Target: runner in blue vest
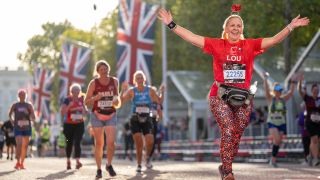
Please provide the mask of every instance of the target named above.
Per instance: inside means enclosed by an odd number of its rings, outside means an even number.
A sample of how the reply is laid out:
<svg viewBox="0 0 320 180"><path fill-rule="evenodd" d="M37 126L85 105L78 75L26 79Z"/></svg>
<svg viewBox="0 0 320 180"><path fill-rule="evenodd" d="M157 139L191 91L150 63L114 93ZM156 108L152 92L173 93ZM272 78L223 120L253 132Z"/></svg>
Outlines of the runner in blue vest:
<svg viewBox="0 0 320 180"><path fill-rule="evenodd" d="M122 83L122 89L120 99L121 97L121 103L123 104L130 100L132 101L132 115L130 120L131 128L132 133L136 148L137 169L135 170L140 173L142 168L141 166L143 145L143 141L142 137L146 138L145 139L146 151L146 168L152 168L152 165L150 163L150 155L153 145L154 141L153 132L153 124L150 115L152 102L159 103L159 99L155 91L150 87L146 85L146 79L145 74L141 71L136 71L134 74L134 87L130 88L127 82Z"/></svg>
<svg viewBox="0 0 320 180"><path fill-rule="evenodd" d="M27 154L27 150L29 142L30 137L32 133L31 122L35 120L35 116L33 107L30 103L26 102L27 96L27 94L25 90L19 90L18 93L18 99L19 101L13 104L10 109L9 113L9 117L10 119L14 119L14 131L16 142L17 147L16 148L16 157L17 161L15 167L15 169L25 169L24 164L24 160Z"/></svg>
<svg viewBox="0 0 320 180"><path fill-rule="evenodd" d="M265 72L264 83L265 90L267 102L269 106L269 111L267 121L270 136L272 137L273 146L272 147L272 156L270 160L270 165L274 167L278 167L276 162L276 158L279 151L280 145L282 141L282 136L286 134L286 101L292 97L294 90L295 84L298 82L293 80L292 79L289 91L285 94L282 94L283 89L281 85L279 83L275 82L273 86L273 90L271 93L267 80L269 74Z"/></svg>

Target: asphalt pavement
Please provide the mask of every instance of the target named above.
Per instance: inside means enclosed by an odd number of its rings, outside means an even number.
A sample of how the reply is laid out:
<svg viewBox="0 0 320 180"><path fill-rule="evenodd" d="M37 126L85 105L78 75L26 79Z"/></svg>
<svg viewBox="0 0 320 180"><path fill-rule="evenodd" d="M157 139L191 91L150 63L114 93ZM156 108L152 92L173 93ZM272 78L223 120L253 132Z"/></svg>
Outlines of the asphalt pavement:
<svg viewBox="0 0 320 180"><path fill-rule="evenodd" d="M104 169L106 159L104 159L102 168L103 168L103 179L136 180L176 180L219 180L220 178L218 171L219 162L194 162L172 161L159 161L153 162L153 169L146 169L144 165L141 173L135 173L136 165L134 161L114 159L113 166L118 176L113 177L112 179ZM26 169L22 170L14 170L15 161L3 159L0 160L0 180L40 180L63 179L77 180L84 179L95 179L96 167L95 162L93 158L87 158L81 159L83 166L80 170L75 170L75 160L72 161L72 170L66 170L66 160L63 158L55 158L50 157L46 158L27 158L25 164ZM233 168L236 180L320 180L320 167L310 167L305 165L289 163L280 163L278 168L274 168L265 163L234 163Z"/></svg>

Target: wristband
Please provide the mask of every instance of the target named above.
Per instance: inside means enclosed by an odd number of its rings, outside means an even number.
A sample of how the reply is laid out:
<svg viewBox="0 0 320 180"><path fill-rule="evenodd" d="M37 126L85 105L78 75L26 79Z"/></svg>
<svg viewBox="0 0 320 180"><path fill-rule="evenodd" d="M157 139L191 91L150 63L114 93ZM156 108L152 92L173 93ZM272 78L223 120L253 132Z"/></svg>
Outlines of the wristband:
<svg viewBox="0 0 320 180"><path fill-rule="evenodd" d="M287 28L288 28L291 33L293 30L292 26L289 24L288 23Z"/></svg>
<svg viewBox="0 0 320 180"><path fill-rule="evenodd" d="M174 30L177 26L177 24L173 21L171 21L167 26L170 30Z"/></svg>

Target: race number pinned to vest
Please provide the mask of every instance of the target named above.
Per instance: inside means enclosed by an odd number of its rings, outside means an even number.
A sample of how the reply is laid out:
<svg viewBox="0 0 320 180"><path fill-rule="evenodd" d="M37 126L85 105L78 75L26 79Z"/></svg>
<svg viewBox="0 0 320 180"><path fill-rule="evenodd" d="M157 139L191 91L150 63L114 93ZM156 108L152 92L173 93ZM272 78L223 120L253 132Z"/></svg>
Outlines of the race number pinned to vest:
<svg viewBox="0 0 320 180"><path fill-rule="evenodd" d="M21 119L23 120L19 120L18 119L17 124L20 128L29 127L30 121L29 120L25 120Z"/></svg>
<svg viewBox="0 0 320 180"><path fill-rule="evenodd" d="M79 121L82 121L83 120L83 116L82 112L77 112L79 111L71 113L70 117L72 121L77 121L75 122Z"/></svg>
<svg viewBox="0 0 320 180"><path fill-rule="evenodd" d="M311 121L316 123L320 123L320 114L318 113L312 113L310 116Z"/></svg>
<svg viewBox="0 0 320 180"><path fill-rule="evenodd" d="M271 113L270 116L272 120L284 120L285 118L282 112L273 112L275 113Z"/></svg>
<svg viewBox="0 0 320 180"><path fill-rule="evenodd" d="M150 112L150 110L148 106L144 105L137 105L136 108L136 113L141 114L145 114Z"/></svg>
<svg viewBox="0 0 320 180"><path fill-rule="evenodd" d="M225 63L224 62L223 67L224 83L245 83L246 67L246 65L245 64L229 63Z"/></svg>
<svg viewBox="0 0 320 180"><path fill-rule="evenodd" d="M101 98L101 100L99 100L97 105L99 109L100 108L101 109L108 108L112 107L113 103L112 105L113 101L113 97L105 97Z"/></svg>
<svg viewBox="0 0 320 180"><path fill-rule="evenodd" d="M8 133L8 137L12 138L13 136L14 138L14 133L15 132L11 131Z"/></svg>

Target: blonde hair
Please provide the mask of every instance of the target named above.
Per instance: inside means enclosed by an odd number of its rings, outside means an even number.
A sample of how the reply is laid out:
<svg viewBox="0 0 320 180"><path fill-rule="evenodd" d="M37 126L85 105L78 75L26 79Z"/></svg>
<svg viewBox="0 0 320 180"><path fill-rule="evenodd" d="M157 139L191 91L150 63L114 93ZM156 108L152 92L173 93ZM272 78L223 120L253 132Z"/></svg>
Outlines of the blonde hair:
<svg viewBox="0 0 320 180"><path fill-rule="evenodd" d="M240 20L242 24L242 32L244 28L243 18L242 20L241 16L233 14L234 15L231 15L225 19L223 26L223 31L221 37L221 38L226 40L228 39L228 35L225 31L225 29L227 25L232 18L236 18L240 19ZM244 39L244 35L242 34L241 33L240 39L242 40Z"/></svg>
<svg viewBox="0 0 320 180"><path fill-rule="evenodd" d="M80 90L80 94L79 92L80 95L82 91L81 88L80 84L76 83L74 83L70 86L69 91L70 91L70 95L72 95L72 90L76 88L78 88Z"/></svg>
<svg viewBox="0 0 320 180"><path fill-rule="evenodd" d="M134 77L133 80L133 84L136 84L136 76L140 74L143 76L144 82L146 81L146 77L143 71L139 70L135 72L133 76Z"/></svg>
<svg viewBox="0 0 320 180"><path fill-rule="evenodd" d="M93 74L94 77L100 77L100 75L98 73L99 68L102 66L106 66L108 69L108 74L107 72L108 76L110 72L110 66L107 61L103 60L100 60L96 62Z"/></svg>

